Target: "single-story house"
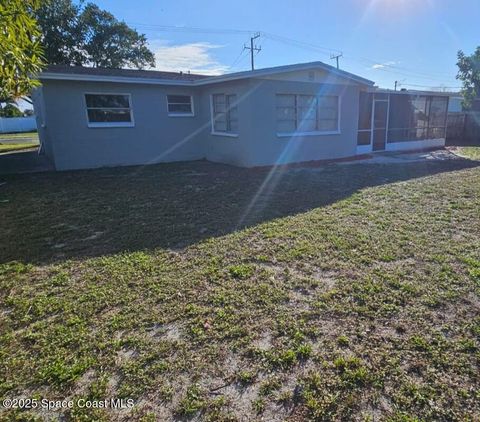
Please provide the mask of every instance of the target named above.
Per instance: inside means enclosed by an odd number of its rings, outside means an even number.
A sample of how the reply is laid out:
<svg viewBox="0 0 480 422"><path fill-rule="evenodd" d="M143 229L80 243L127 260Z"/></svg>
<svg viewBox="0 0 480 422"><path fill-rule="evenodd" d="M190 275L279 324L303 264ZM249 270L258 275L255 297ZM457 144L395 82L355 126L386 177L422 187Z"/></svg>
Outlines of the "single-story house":
<svg viewBox="0 0 480 422"><path fill-rule="evenodd" d="M246 167L349 157L371 151L413 149L445 145L445 125L448 96L426 93L391 92L374 88L374 82L320 62L312 62L213 76L157 71L54 66L48 68L39 76L42 84L33 95L42 153L49 157L57 170L75 169L204 159Z"/></svg>

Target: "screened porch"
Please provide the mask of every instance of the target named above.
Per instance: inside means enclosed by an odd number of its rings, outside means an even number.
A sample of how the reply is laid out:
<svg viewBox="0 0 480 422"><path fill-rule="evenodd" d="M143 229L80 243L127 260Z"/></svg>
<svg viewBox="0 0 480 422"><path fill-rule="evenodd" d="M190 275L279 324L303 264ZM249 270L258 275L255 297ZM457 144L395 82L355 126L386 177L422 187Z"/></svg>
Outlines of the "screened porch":
<svg viewBox="0 0 480 422"><path fill-rule="evenodd" d="M357 153L365 153L385 150L389 151L415 149L444 146L445 142L447 110L448 106L448 96L437 93L415 93L407 91L392 92L378 90L374 92L360 92L357 143Z"/></svg>

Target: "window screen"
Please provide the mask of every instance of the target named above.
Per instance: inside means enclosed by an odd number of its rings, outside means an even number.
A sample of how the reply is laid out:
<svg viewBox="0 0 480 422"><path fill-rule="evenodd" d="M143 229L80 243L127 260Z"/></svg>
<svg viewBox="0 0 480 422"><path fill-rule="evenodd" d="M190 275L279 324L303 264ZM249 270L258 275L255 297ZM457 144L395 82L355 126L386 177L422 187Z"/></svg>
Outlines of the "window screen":
<svg viewBox="0 0 480 422"><path fill-rule="evenodd" d="M168 111L169 114L180 115L193 115L193 110L192 97L188 95L167 95Z"/></svg>
<svg viewBox="0 0 480 422"><path fill-rule="evenodd" d="M236 94L214 94L212 97L213 127L213 132L223 132L235 134L238 132L238 114L236 102Z"/></svg>
<svg viewBox="0 0 480 422"><path fill-rule="evenodd" d="M339 96L323 96L292 94L276 94L276 107L277 133L312 132L329 132L338 130L339 112L338 108L339 100Z"/></svg>
<svg viewBox="0 0 480 422"><path fill-rule="evenodd" d="M85 96L88 120L89 124L108 125L115 123L132 123L130 99L129 95L125 94L86 94Z"/></svg>

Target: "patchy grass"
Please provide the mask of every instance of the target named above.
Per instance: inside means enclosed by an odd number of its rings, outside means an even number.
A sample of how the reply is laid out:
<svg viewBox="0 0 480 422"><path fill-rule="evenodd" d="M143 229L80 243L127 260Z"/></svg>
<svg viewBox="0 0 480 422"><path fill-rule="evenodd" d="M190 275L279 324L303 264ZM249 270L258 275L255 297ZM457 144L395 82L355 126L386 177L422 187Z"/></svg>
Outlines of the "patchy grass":
<svg viewBox="0 0 480 422"><path fill-rule="evenodd" d="M246 170L199 162L132 168L3 177L0 190L0 398L94 399L133 398L136 404L132 410L88 409L77 406L57 412L0 410L2 419L32 420L62 415L70 420L159 420L186 419L220 421L249 420L355 420L424 421L477 420L480 413L479 377L480 338L480 166L469 160L379 165L329 165L324 167L279 169L261 190L269 169Z"/></svg>
<svg viewBox="0 0 480 422"><path fill-rule="evenodd" d="M480 160L480 146L474 146L470 147L455 147L455 152L459 155L468 158L476 160Z"/></svg>
<svg viewBox="0 0 480 422"><path fill-rule="evenodd" d="M2 144L0 141L0 153L5 152L9 152L23 150L27 149L36 148L39 146L38 142L34 142L12 143L8 143Z"/></svg>

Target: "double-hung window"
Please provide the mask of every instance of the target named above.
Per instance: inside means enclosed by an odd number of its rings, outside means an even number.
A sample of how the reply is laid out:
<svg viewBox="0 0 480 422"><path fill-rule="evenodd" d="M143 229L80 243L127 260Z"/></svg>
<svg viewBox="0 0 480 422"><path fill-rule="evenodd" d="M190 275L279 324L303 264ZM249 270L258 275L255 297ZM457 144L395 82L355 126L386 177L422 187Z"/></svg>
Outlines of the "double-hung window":
<svg viewBox="0 0 480 422"><path fill-rule="evenodd" d="M96 94L90 93L85 95L85 99L87 111L87 119L89 127L128 127L134 125L131 104L131 99L129 94Z"/></svg>
<svg viewBox="0 0 480 422"><path fill-rule="evenodd" d="M212 97L212 132L215 134L222 134L234 136L238 135L238 124L237 97L235 94L214 94Z"/></svg>
<svg viewBox="0 0 480 422"><path fill-rule="evenodd" d="M303 134L314 134L339 133L339 97L331 95L319 96L314 95L292 94L276 94L277 124L277 133L280 135Z"/></svg>
<svg viewBox="0 0 480 422"><path fill-rule="evenodd" d="M167 95L167 99L168 113L169 116L194 116L193 104L193 100L192 96L188 95Z"/></svg>

